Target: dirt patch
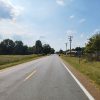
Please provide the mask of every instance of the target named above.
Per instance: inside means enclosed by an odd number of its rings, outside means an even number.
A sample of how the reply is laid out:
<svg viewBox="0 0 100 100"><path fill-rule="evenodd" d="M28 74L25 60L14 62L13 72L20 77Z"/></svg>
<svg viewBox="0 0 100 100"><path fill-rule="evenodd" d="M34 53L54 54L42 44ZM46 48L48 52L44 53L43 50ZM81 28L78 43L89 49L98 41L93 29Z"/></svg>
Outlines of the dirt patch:
<svg viewBox="0 0 100 100"><path fill-rule="evenodd" d="M69 64L65 61L64 62L66 65L77 78L89 92L95 99L96 100L100 100L100 89L98 88L97 87L93 82L93 81L88 78L88 77L84 75L74 68Z"/></svg>

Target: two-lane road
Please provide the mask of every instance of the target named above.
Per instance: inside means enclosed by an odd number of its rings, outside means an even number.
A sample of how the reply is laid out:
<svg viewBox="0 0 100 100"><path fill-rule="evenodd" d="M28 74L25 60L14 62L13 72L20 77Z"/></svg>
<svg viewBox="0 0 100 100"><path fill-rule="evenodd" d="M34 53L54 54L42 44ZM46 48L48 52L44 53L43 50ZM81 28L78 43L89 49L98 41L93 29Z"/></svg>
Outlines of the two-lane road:
<svg viewBox="0 0 100 100"><path fill-rule="evenodd" d="M36 60L26 63L18 65L12 68L1 71L0 72L0 100L89 100L89 99L80 87L75 80L64 66L61 61L60 58L56 55L52 55L47 57L46 57Z"/></svg>

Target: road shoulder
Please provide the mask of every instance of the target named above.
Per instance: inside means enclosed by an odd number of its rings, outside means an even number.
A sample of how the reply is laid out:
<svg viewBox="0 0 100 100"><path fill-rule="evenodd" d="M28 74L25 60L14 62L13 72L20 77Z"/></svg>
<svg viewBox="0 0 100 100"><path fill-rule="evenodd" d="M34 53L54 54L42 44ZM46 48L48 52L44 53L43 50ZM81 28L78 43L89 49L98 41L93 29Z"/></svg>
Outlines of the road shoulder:
<svg viewBox="0 0 100 100"><path fill-rule="evenodd" d="M93 83L88 77L84 75L74 68L68 63L62 59L64 63L70 70L77 78L83 85L90 93L95 99L96 100L100 100L100 89L98 89L95 85L94 83L93 85Z"/></svg>

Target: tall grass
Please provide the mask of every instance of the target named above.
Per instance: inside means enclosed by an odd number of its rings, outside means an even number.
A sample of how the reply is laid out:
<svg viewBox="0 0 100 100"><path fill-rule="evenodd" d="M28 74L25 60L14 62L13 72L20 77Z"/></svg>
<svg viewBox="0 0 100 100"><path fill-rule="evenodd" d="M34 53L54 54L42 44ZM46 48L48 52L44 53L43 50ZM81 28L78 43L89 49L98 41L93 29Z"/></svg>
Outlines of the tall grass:
<svg viewBox="0 0 100 100"><path fill-rule="evenodd" d="M28 61L35 59L41 56L42 55L0 55L0 70L5 68L10 67L14 65L15 65Z"/></svg>
<svg viewBox="0 0 100 100"><path fill-rule="evenodd" d="M80 64L79 62L79 58L75 57L71 57L61 56L62 60L63 59L71 65L82 73L89 77L91 80L94 80L92 81L100 86L100 62L95 61L93 62L88 62L84 59L81 59Z"/></svg>

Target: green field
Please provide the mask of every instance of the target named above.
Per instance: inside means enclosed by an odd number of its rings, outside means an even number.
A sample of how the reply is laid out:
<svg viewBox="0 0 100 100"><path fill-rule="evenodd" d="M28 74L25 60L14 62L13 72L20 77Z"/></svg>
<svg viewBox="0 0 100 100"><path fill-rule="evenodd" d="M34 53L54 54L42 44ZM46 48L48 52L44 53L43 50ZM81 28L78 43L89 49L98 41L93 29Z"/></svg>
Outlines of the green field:
<svg viewBox="0 0 100 100"><path fill-rule="evenodd" d="M40 55L0 55L0 70L6 68L19 64L29 61L36 59L42 56Z"/></svg>
<svg viewBox="0 0 100 100"><path fill-rule="evenodd" d="M90 79L100 87L100 62L88 62L84 59L81 59L80 64L79 63L79 58L75 57L73 57L61 56L61 58L67 62L72 66L78 70L82 73L89 77Z"/></svg>

